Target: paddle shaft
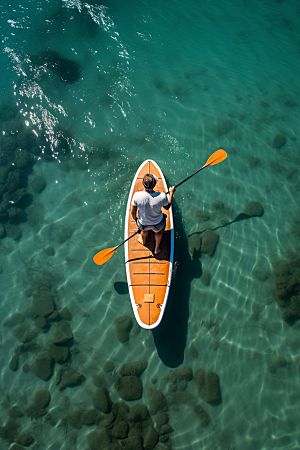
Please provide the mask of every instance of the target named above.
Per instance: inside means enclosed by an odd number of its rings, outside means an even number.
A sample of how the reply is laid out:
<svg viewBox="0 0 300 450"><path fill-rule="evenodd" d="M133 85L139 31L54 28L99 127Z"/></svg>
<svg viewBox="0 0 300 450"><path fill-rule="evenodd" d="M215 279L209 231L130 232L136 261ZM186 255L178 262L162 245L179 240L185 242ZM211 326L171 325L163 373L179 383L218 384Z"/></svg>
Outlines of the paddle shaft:
<svg viewBox="0 0 300 450"><path fill-rule="evenodd" d="M117 246L114 251L121 246L126 243L126 242L137 234L139 234L141 231L138 229L135 233L130 236Z"/></svg>
<svg viewBox="0 0 300 450"><path fill-rule="evenodd" d="M203 166L191 175L189 176L185 179L175 186L175 189L185 182L199 172L206 167L208 166ZM165 194L169 194L170 191L169 191Z"/></svg>

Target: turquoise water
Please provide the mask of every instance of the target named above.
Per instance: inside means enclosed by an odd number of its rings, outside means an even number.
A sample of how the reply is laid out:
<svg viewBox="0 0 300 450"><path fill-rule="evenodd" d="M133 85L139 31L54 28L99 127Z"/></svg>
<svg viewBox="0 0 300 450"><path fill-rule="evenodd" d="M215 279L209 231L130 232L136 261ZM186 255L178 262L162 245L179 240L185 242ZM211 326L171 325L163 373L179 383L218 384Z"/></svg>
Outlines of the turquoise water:
<svg viewBox="0 0 300 450"><path fill-rule="evenodd" d="M15 201L20 219L2 217L7 236L0 239L1 319L1 426L6 423L11 405L25 411L37 389L48 389L52 398L46 409L55 422L41 416L32 420L26 416L16 419L22 430L35 437L30 449L88 449L87 436L97 425L73 428L62 419L78 409L92 409L93 376L100 373L108 359L114 363L114 371L105 374L108 391L114 403L120 399L113 385L117 369L125 362L148 359L148 367L141 376L143 387L141 402L149 406L148 388L154 385L167 397L172 449L294 449L299 447L299 326L282 320L281 309L275 299L275 265L282 259L292 260L299 249L299 168L300 38L299 31L300 9L296 1L134 2L109 1L104 5L67 1L38 2L30 0L1 5L2 38L1 69L1 184L6 186L8 174L17 171L21 178L12 178L10 190L28 188L28 193ZM227 150L228 160L204 170L179 188L175 193L176 269L164 322L152 333L133 325L125 345L117 338L114 319L125 315L134 318L125 284L124 251L120 248L102 268L92 262L94 253L123 241L125 208L132 179L143 159L151 158L160 165L170 185L175 185L202 166L218 147ZM21 353L16 371L7 366L26 329L41 349L48 349L56 322L39 331L32 317L33 292L53 294L57 309L67 306L72 316L71 366L84 375L84 383L58 391L54 375L45 381L22 369L25 363L32 365L41 350ZM195 380L182 391L170 382L170 371L183 365L213 371L219 375L222 400L218 405L208 404L199 396ZM189 252L189 235L233 221L251 200L262 204L265 214L218 228L219 242L213 257ZM21 336L4 321L17 312L24 314ZM210 424L202 428L193 408L198 404L210 415ZM34 190L37 175L43 178L46 187ZM217 199L224 204L223 210L213 207ZM0 449L7 449L9 444L1 438ZM19 153L30 159L22 166ZM209 286L203 283L206 272L210 274Z"/></svg>

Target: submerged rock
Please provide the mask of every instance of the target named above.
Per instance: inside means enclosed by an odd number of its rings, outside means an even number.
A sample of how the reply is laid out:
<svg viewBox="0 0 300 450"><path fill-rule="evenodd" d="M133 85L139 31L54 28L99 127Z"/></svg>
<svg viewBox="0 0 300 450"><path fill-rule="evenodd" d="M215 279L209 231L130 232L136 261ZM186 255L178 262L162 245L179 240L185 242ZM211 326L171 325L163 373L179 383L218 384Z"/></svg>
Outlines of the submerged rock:
<svg viewBox="0 0 300 450"><path fill-rule="evenodd" d="M112 402L110 398L109 394L106 388L104 387L99 387L94 393L92 397L92 402L94 407L100 411L107 414L111 411L111 408Z"/></svg>
<svg viewBox="0 0 300 450"><path fill-rule="evenodd" d="M163 425L168 423L169 419L168 414L166 412L160 411L155 415L156 426L161 427Z"/></svg>
<svg viewBox="0 0 300 450"><path fill-rule="evenodd" d="M296 320L300 319L300 295L296 295L298 296L293 296L290 298L289 305L285 308L284 308L282 312L282 316L283 320L290 322L290 321L294 322Z"/></svg>
<svg viewBox="0 0 300 450"><path fill-rule="evenodd" d="M206 413L200 405L195 405L193 408L194 411L200 420L200 422L202 427L206 427L209 423L210 422L210 418L208 414L209 413Z"/></svg>
<svg viewBox="0 0 300 450"><path fill-rule="evenodd" d="M8 442L14 442L15 440L15 438L18 434L18 430L20 426L15 420L11 419L9 419L5 424L4 426L0 426L0 437Z"/></svg>
<svg viewBox="0 0 300 450"><path fill-rule="evenodd" d="M145 428L143 426L143 431L142 435L143 441L143 446L145 450L153 450L158 442L159 438L159 436L158 432L154 429L153 425L151 425Z"/></svg>
<svg viewBox="0 0 300 450"><path fill-rule="evenodd" d="M110 361L106 361L103 367L103 371L106 373L112 372L114 370L115 366L115 363L114 365L113 361L108 360Z"/></svg>
<svg viewBox="0 0 300 450"><path fill-rule="evenodd" d="M34 441L34 437L32 435L25 433L20 433L22 434L18 434L15 438L15 441L19 444L27 447L28 446Z"/></svg>
<svg viewBox="0 0 300 450"><path fill-rule="evenodd" d="M196 234L193 234L193 235L189 237L188 242L189 247L189 251L192 253L195 251L199 251L201 246L201 240L200 235Z"/></svg>
<svg viewBox="0 0 300 450"><path fill-rule="evenodd" d="M135 423L143 421L149 418L150 416L148 409L144 404L139 403L132 406L132 407L127 417L127 420L130 422L135 422Z"/></svg>
<svg viewBox="0 0 300 450"><path fill-rule="evenodd" d="M15 206L19 206L26 197L28 192L27 188L19 188L21 189L12 190L8 191L3 194L3 201L4 205L8 205L13 203Z"/></svg>
<svg viewBox="0 0 300 450"><path fill-rule="evenodd" d="M51 321L56 321L56 322L61 320L61 318L58 312L58 311L55 310L55 311L46 318Z"/></svg>
<svg viewBox="0 0 300 450"><path fill-rule="evenodd" d="M10 222L11 223L19 223L22 219L24 216L23 210L20 208L12 207L8 209L8 214Z"/></svg>
<svg viewBox="0 0 300 450"><path fill-rule="evenodd" d="M115 417L117 417L118 420L123 420L127 421L128 416L129 412L129 407L126 403L122 401L118 401L118 402L113 403L112 408L112 412Z"/></svg>
<svg viewBox="0 0 300 450"><path fill-rule="evenodd" d="M30 185L34 192L39 193L40 193L45 189L46 185L46 180L41 176L36 176L31 183L31 185Z"/></svg>
<svg viewBox="0 0 300 450"><path fill-rule="evenodd" d="M20 227L15 225L9 224L10 223L6 224L5 225L6 236L14 240L18 240L21 236L22 232Z"/></svg>
<svg viewBox="0 0 300 450"><path fill-rule="evenodd" d="M233 129L233 123L230 119L226 119L221 122L218 122L216 126L215 127L215 135L218 137L220 137L226 134Z"/></svg>
<svg viewBox="0 0 300 450"><path fill-rule="evenodd" d="M40 350L41 349L40 345L35 342L31 341L31 342L24 343L17 346L14 351L17 355L26 353L27 352L36 352Z"/></svg>
<svg viewBox="0 0 300 450"><path fill-rule="evenodd" d="M4 225L1 223L0 224L0 239L4 238L6 235L6 233Z"/></svg>
<svg viewBox="0 0 300 450"><path fill-rule="evenodd" d="M127 439L122 441L122 449L125 450L143 450L143 447L142 438L138 436L131 436Z"/></svg>
<svg viewBox="0 0 300 450"><path fill-rule="evenodd" d="M61 390L68 386L73 386L80 385L85 379L85 377L79 372L74 369L68 365L66 365L61 368L62 369L61 373L60 380L57 384L61 383L58 389Z"/></svg>
<svg viewBox="0 0 300 450"><path fill-rule="evenodd" d="M76 429L81 429L83 425L95 425L101 416L98 411L94 410L81 410L81 409L71 413L66 416L65 417L65 418L70 425L72 427Z"/></svg>
<svg viewBox="0 0 300 450"><path fill-rule="evenodd" d="M274 264L274 272L277 277L281 276L285 276L290 275L290 270L289 263L285 260L280 260Z"/></svg>
<svg viewBox="0 0 300 450"><path fill-rule="evenodd" d="M3 325L8 327L11 328L24 322L25 318L24 314L20 313L21 312L16 312L8 317L8 318L4 320Z"/></svg>
<svg viewBox="0 0 300 450"><path fill-rule="evenodd" d="M26 449L22 446L18 444L14 443L9 449L10 450L23 450Z"/></svg>
<svg viewBox="0 0 300 450"><path fill-rule="evenodd" d="M273 361L268 363L267 368L269 373L276 374L276 370L279 368L285 367L287 366L289 362L285 357L278 355Z"/></svg>
<svg viewBox="0 0 300 450"><path fill-rule="evenodd" d="M119 341L124 344L128 342L129 340L129 335L133 325L132 317L125 315L117 317L114 321L116 334Z"/></svg>
<svg viewBox="0 0 300 450"><path fill-rule="evenodd" d="M224 207L224 203L222 201L218 200L217 200L212 203L212 207L217 210L222 210Z"/></svg>
<svg viewBox="0 0 300 450"><path fill-rule="evenodd" d="M139 377L144 371L147 367L148 365L148 361L146 360L142 360L140 361L135 361L128 363L123 364L118 371L121 376L131 376L129 375L137 376Z"/></svg>
<svg viewBox="0 0 300 450"><path fill-rule="evenodd" d="M161 391L152 386L148 388L148 401L150 413L152 415L156 414L159 411L166 411L168 408L166 399Z"/></svg>
<svg viewBox="0 0 300 450"><path fill-rule="evenodd" d="M105 387L106 385L106 381L105 376L101 373L97 374L94 374L92 375L93 383L96 387Z"/></svg>
<svg viewBox="0 0 300 450"><path fill-rule="evenodd" d="M58 311L58 313L61 319L65 320L70 321L72 320L72 316L68 308L66 307L64 307Z"/></svg>
<svg viewBox="0 0 300 450"><path fill-rule="evenodd" d="M113 427L112 432L112 437L116 439L123 439L127 437L128 431L128 425L126 421L120 421Z"/></svg>
<svg viewBox="0 0 300 450"><path fill-rule="evenodd" d="M54 333L51 338L51 340L54 344L58 344L63 343L73 338L69 323L66 321L61 321L58 325Z"/></svg>
<svg viewBox="0 0 300 450"><path fill-rule="evenodd" d="M21 153L26 149L30 151L32 151L32 149L38 145L38 141L36 136L33 132L33 131L27 128L19 132L17 136L17 144L21 149ZM17 152L18 154L18 149Z"/></svg>
<svg viewBox="0 0 300 450"><path fill-rule="evenodd" d="M108 429L106 428L101 428L94 430L87 435L87 440L90 450L98 450L102 448L106 448L111 442L111 435Z"/></svg>
<svg viewBox="0 0 300 450"><path fill-rule="evenodd" d="M215 251L217 244L219 240L219 236L217 232L211 230L207 230L202 233L201 238L201 253L207 254L207 255L212 257Z"/></svg>
<svg viewBox="0 0 300 450"><path fill-rule="evenodd" d="M62 363L66 362L69 356L69 348L67 347L58 346L52 343L50 346L49 351L55 361L55 362Z"/></svg>
<svg viewBox="0 0 300 450"><path fill-rule="evenodd" d="M254 216L261 216L263 213L263 209L262 205L258 202L254 201L250 201L246 206L244 213L251 217Z"/></svg>
<svg viewBox="0 0 300 450"><path fill-rule="evenodd" d="M69 59L63 57L57 52L49 49L45 49L38 54L37 57L33 58L34 63L40 66L43 66L55 74L63 81L67 83L73 83L79 80L81 75L80 65L77 61Z"/></svg>
<svg viewBox="0 0 300 450"><path fill-rule="evenodd" d="M198 210L196 213L196 215L200 222L201 221L208 221L210 219L210 215L207 211L203 210Z"/></svg>
<svg viewBox="0 0 300 450"><path fill-rule="evenodd" d="M54 304L53 297L51 294L44 292L40 293L38 293L34 294L33 298L32 307L33 312L36 316L40 316L45 317L51 314L54 310Z"/></svg>
<svg viewBox="0 0 300 450"><path fill-rule="evenodd" d="M8 412L7 412L9 417L12 418L19 418L24 416L24 415L20 409L16 406L11 406L13 407L9 408Z"/></svg>
<svg viewBox="0 0 300 450"><path fill-rule="evenodd" d="M19 356L15 355L11 358L9 365L10 370L15 371L18 369L18 357Z"/></svg>
<svg viewBox="0 0 300 450"><path fill-rule="evenodd" d="M163 435L174 431L174 430L169 424L165 424L161 426L160 431L160 435Z"/></svg>
<svg viewBox="0 0 300 450"><path fill-rule="evenodd" d="M272 147L275 148L279 149L280 148L286 144L286 136L280 133L274 137L272 144Z"/></svg>
<svg viewBox="0 0 300 450"><path fill-rule="evenodd" d="M0 426L0 437L10 443L11 442L16 442L16 443L21 445L28 446L32 443L34 439L31 435L24 433L20 433L18 432L20 425L12 419L9 419L4 426Z"/></svg>
<svg viewBox="0 0 300 450"><path fill-rule="evenodd" d="M23 372L26 373L30 372L30 366L29 364L25 362L22 367Z"/></svg>
<svg viewBox="0 0 300 450"><path fill-rule="evenodd" d="M221 393L219 383L219 379L218 375L214 372L206 370L200 369L196 369L195 374L195 379L198 391L201 398L206 402L210 404L219 404L221 401Z"/></svg>
<svg viewBox="0 0 300 450"><path fill-rule="evenodd" d="M55 254L55 250L53 246L49 246L45 248L45 253L49 256L54 256Z"/></svg>
<svg viewBox="0 0 300 450"><path fill-rule="evenodd" d="M38 377L46 381L47 380L52 376L52 365L53 361L52 357L49 352L45 352L37 356L37 357L31 367L31 371Z"/></svg>
<svg viewBox="0 0 300 450"><path fill-rule="evenodd" d="M49 391L46 389L42 389L37 391L36 391L32 400L32 401L27 408L25 412L28 417L33 418L37 418L41 416L47 415L47 411L45 409L45 408L49 403L51 398L50 395Z"/></svg>
<svg viewBox="0 0 300 450"><path fill-rule="evenodd" d="M38 316L35 320L35 326L38 328L43 328L47 326L47 321L44 317Z"/></svg>
<svg viewBox="0 0 300 450"><path fill-rule="evenodd" d="M180 366L177 371L178 378L182 380L191 381L193 378L193 372L190 366L186 365L182 365L184 366Z"/></svg>
<svg viewBox="0 0 300 450"><path fill-rule="evenodd" d="M202 275L200 279L202 283L206 286L209 286L210 284L211 276L209 272L207 271L203 271Z"/></svg>
<svg viewBox="0 0 300 450"><path fill-rule="evenodd" d="M31 168L34 164L34 157L27 151L23 149L17 149L15 153L15 164L17 168L17 169L26 171Z"/></svg>
<svg viewBox="0 0 300 450"><path fill-rule="evenodd" d="M25 324L14 326L11 330L14 335L20 342L25 343L29 343L29 341L31 341L36 337L39 332L39 330L30 328Z"/></svg>
<svg viewBox="0 0 300 450"><path fill-rule="evenodd" d="M122 399L128 401L133 400L137 400L141 398L143 389L141 379L135 376L123 376L116 380L115 385L114 383L115 388Z"/></svg>
<svg viewBox="0 0 300 450"><path fill-rule="evenodd" d="M277 296L277 301L279 305L285 307L289 306L289 302L291 298L299 293L300 279L293 275L288 275L284 276L278 276L275 282L275 292Z"/></svg>

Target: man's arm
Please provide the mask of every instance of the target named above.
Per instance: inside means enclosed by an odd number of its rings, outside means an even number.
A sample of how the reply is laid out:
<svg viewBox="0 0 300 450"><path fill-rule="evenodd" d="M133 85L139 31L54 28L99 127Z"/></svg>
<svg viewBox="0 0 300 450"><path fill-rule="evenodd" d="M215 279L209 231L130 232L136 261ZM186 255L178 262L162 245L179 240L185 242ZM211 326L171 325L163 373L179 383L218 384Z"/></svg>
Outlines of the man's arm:
<svg viewBox="0 0 300 450"><path fill-rule="evenodd" d="M137 214L136 216L137 210L137 206L131 205L131 207L130 211L133 219L136 223L137 218Z"/></svg>
<svg viewBox="0 0 300 450"><path fill-rule="evenodd" d="M169 201L168 205L162 207L166 210L168 210L171 206L172 198L175 191L175 187L171 187L169 190Z"/></svg>

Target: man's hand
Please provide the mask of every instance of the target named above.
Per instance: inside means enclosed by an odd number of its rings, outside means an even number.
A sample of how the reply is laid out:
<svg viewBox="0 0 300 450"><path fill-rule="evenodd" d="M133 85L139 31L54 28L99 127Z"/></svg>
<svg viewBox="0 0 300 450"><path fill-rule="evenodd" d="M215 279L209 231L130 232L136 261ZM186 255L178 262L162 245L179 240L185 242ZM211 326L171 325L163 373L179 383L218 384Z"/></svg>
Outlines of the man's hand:
<svg viewBox="0 0 300 450"><path fill-rule="evenodd" d="M169 191L169 201L168 205L162 207L166 210L168 210L171 206L172 198L175 191L175 187L174 186L170 188Z"/></svg>

